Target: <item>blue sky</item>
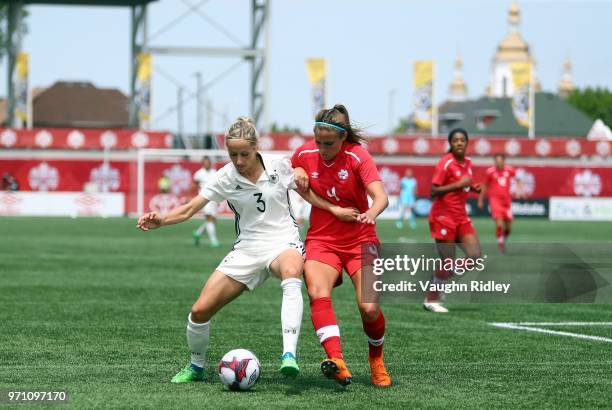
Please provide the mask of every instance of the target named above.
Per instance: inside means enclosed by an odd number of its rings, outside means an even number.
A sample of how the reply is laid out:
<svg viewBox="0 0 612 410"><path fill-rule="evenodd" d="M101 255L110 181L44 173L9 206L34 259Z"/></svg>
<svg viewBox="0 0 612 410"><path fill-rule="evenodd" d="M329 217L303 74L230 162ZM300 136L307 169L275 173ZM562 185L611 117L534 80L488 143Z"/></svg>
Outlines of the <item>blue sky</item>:
<svg viewBox="0 0 612 410"><path fill-rule="evenodd" d="M374 0L271 0L270 39L270 121L310 131L312 124L310 93L304 63L308 57L323 57L328 59L328 104L340 102L347 106L353 120L373 134L384 133L389 127L389 95L394 89L393 122L410 113L412 94L412 61L432 58L437 64L436 94L443 100L453 76L453 62L458 49L463 57L465 79L470 97L479 97L484 93L495 48L508 31L507 14L510 0ZM24 51L30 53L30 81L33 86L48 86L59 80L87 80L100 87L114 87L129 93L129 42L130 14L128 9L108 7L29 6L29 33L24 40ZM566 54L572 58L574 83L579 87L594 86L612 87L612 27L609 23L612 12L612 0L518 0L521 11L520 33L530 45L537 62L536 72L544 90L556 90ZM250 0L208 0L199 10L222 25L232 34L226 37L198 14L191 14L170 30L158 32L189 9L187 3L197 5L202 0L159 0L149 7L149 31L152 46L226 46L245 45L249 42ZM172 130L177 127L177 115L172 111L177 99L176 81L195 92L195 72L201 72L205 83L238 62L236 58L154 56L153 101L154 128ZM234 118L248 113L249 65L243 62L229 75L212 86L206 94L214 106L213 129L220 132ZM184 103L184 122L187 131L195 131L195 98ZM0 94L7 94L4 79L0 84Z"/></svg>

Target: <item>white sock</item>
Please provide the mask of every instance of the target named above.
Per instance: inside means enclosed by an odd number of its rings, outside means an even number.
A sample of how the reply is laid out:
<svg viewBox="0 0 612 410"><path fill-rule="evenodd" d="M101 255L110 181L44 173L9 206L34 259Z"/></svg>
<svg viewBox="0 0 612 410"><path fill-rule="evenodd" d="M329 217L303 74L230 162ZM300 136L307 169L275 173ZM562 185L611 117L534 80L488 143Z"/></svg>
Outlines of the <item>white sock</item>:
<svg viewBox="0 0 612 410"><path fill-rule="evenodd" d="M217 242L216 231L215 223L213 222L206 222L205 226L210 240L212 242Z"/></svg>
<svg viewBox="0 0 612 410"><path fill-rule="evenodd" d="M203 233L206 227L206 224L208 223L204 223L200 225L196 231L196 233L199 235L197 236L202 236Z"/></svg>
<svg viewBox="0 0 612 410"><path fill-rule="evenodd" d="M283 342L283 353L289 352L296 356L297 344L299 337L303 312L303 300L301 291L302 281L296 278L291 278L281 281L281 287L283 292L281 312L281 318Z"/></svg>
<svg viewBox="0 0 612 410"><path fill-rule="evenodd" d="M187 339L187 343L191 353L191 363L196 366L203 368L205 363L205 357L209 339L210 329L210 321L203 323L195 323L191 321L191 313L188 317L188 321L186 333Z"/></svg>

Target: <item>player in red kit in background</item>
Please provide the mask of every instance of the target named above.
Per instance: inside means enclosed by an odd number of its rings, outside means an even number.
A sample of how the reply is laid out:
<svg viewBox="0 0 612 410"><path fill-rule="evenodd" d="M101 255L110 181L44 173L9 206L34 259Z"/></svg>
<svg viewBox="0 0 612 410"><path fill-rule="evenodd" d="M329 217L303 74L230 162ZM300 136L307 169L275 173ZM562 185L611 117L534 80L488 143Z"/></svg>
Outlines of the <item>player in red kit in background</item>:
<svg viewBox="0 0 612 410"><path fill-rule="evenodd" d="M304 274L310 299L312 323L321 344L328 356L320 365L324 375L342 385L350 384L353 378L344 361L340 340L340 332L331 302L331 292L333 287L341 283L343 268L352 280L364 330L368 339L371 382L376 387L386 387L392 384L383 362L383 347L385 320L378 303L367 303L362 301L362 267L370 263L361 252L364 247L376 254L379 243L375 227L375 220L388 204L388 199L375 164L369 152L359 144L364 139L360 131L351 125L348 112L343 105L336 105L332 108L322 110L317 114L314 129L315 139L298 148L291 159L296 175L296 183L300 189L310 188L334 204L359 210L355 223L336 221L329 212L321 212L313 207L310 217L310 225L306 238L306 258ZM372 206L368 205L368 195L373 199Z"/></svg>
<svg viewBox="0 0 612 410"><path fill-rule="evenodd" d="M436 166L432 180L431 193L433 201L429 219L431 237L435 239L438 252L443 260L454 259L456 249L455 244L459 244L467 258L477 259L481 253L480 245L476 231L466 211L466 202L469 191L480 192L480 187L472 184L472 167L471 160L465 156L468 144L468 134L465 130L457 128L451 131L448 136L450 148L449 152L443 156ZM429 291L423 305L426 310L438 313L447 313L448 309L441 305L440 292L436 291ZM454 271L447 269L437 269L434 273L432 283L442 283L454 276Z"/></svg>
<svg viewBox="0 0 612 410"><path fill-rule="evenodd" d="M485 192L489 198L489 205L492 218L495 222L497 243L500 250L505 252L505 243L511 231L513 216L511 206L512 202L510 192L511 181L516 175L515 169L505 164L505 158L503 154L499 153L494 155L495 166L491 167L486 170L486 180L482 187L478 201L478 207L483 209Z"/></svg>

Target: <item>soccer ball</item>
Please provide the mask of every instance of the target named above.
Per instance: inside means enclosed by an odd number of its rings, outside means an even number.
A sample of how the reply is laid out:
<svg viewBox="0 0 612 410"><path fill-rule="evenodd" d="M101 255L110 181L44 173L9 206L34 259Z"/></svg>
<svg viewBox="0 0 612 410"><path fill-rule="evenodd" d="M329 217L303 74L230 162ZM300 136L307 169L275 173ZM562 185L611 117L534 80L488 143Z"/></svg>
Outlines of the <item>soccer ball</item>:
<svg viewBox="0 0 612 410"><path fill-rule="evenodd" d="M257 381L260 375L260 363L256 356L251 352L245 349L236 349L230 351L224 355L219 364L219 375L222 383L231 390L237 391L250 389Z"/></svg>

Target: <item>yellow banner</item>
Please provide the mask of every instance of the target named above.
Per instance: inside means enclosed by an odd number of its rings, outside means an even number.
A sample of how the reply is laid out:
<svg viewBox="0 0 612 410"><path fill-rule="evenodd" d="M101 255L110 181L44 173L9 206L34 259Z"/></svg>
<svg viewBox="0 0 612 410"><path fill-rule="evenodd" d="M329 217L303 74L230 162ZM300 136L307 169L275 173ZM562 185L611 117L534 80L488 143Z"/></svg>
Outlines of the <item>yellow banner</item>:
<svg viewBox="0 0 612 410"><path fill-rule="evenodd" d="M26 123L28 119L28 86L29 64L29 55L26 53L19 53L16 57L16 62L15 101L15 109L14 113L17 118Z"/></svg>
<svg viewBox="0 0 612 410"><path fill-rule="evenodd" d="M430 129L432 126L432 107L434 75L433 70L433 60L424 60L422 61L415 61L413 69L414 93L414 122L419 128Z"/></svg>
<svg viewBox="0 0 612 410"><path fill-rule="evenodd" d="M138 68L137 72L138 88L136 101L138 106L138 115L141 122L146 124L150 120L151 108L151 88L152 66L151 53L140 53L138 56Z"/></svg>
<svg viewBox="0 0 612 410"><path fill-rule="evenodd" d="M326 60L322 58L312 58L306 60L306 67L308 74L310 84L313 85L325 80L326 76Z"/></svg>
<svg viewBox="0 0 612 410"><path fill-rule="evenodd" d="M530 62L515 62L510 65L514 90L512 104L514 114L517 121L520 125L529 128L530 124L530 91L532 71L532 66Z"/></svg>
<svg viewBox="0 0 612 410"><path fill-rule="evenodd" d="M141 82L150 80L151 76L152 69L151 62L151 53L140 53L137 58L138 58L138 66L137 79Z"/></svg>

